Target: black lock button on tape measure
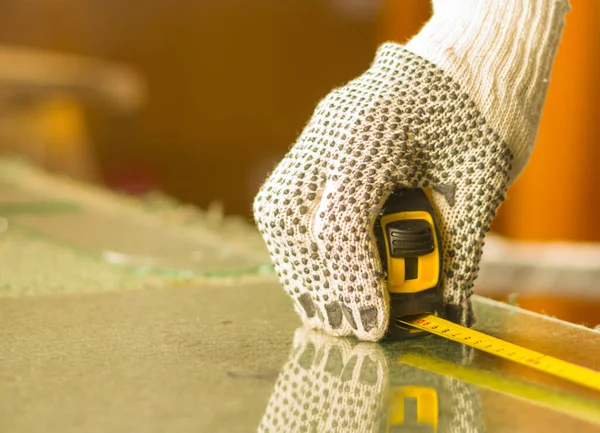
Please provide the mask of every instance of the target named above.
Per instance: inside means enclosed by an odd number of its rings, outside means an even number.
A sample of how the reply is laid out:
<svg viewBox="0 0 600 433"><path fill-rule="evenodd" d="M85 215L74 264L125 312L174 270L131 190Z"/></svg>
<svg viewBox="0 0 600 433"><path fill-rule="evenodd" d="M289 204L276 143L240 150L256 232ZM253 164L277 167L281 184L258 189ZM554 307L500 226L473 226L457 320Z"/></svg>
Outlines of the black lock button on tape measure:
<svg viewBox="0 0 600 433"><path fill-rule="evenodd" d="M435 212L427 194L423 189L398 189L387 200L382 214L376 222L375 229L381 261L387 276L387 284L390 297L390 321L387 334L390 339L400 339L434 334L528 366L596 390L600 391L600 372L563 361L496 338L457 324L453 310L444 305L442 294L442 282L443 259L442 241Z"/></svg>

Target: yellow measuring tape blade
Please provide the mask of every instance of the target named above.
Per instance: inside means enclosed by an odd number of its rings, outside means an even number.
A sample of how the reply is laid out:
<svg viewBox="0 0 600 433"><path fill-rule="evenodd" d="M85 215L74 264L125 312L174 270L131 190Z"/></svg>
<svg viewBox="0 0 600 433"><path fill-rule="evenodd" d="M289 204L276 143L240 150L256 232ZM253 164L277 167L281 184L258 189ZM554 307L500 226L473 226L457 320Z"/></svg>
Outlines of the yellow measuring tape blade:
<svg viewBox="0 0 600 433"><path fill-rule="evenodd" d="M600 391L600 372L577 365L531 350L456 324L432 315L421 315L405 320L395 319L399 322L478 349L499 357L507 359L553 375L595 390Z"/></svg>

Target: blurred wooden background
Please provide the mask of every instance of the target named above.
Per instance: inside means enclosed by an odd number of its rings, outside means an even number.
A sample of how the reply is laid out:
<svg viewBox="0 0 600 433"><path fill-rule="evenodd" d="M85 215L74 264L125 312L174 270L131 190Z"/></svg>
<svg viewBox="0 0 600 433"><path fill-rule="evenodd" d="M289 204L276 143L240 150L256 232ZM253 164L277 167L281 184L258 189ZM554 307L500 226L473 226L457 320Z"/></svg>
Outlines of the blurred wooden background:
<svg viewBox="0 0 600 433"><path fill-rule="evenodd" d="M429 0L300 0L222 1L160 0L151 4L137 0L62 0L54 3L41 0L0 0L0 43L43 48L119 62L132 66L147 82L147 99L139 111L117 112L89 103L85 110L91 145L89 152L96 163L102 179L113 187L135 191L157 187L181 199L204 206L215 200L222 200L227 212L249 214L251 200L263 179L296 138L320 98L333 88L361 73L369 65L378 44L385 40L406 41L428 18L431 12ZM600 64L600 3L583 0L571 0L572 7L554 70L537 144L530 164L511 190L493 227L496 231L519 239L542 240L556 239L600 241L600 149L599 142Z"/></svg>
<svg viewBox="0 0 600 433"><path fill-rule="evenodd" d="M250 216L251 200L264 178L293 142L322 96L367 69L378 43L386 40L405 41L425 23L432 11L427 0L199 0L160 0L153 2L109 0L0 0L0 44L51 50L62 53L93 57L130 66L144 78L146 98L138 110L123 110L85 100L82 108L69 99L50 101L25 117L17 117L22 129L35 131L30 140L44 139L50 147L66 135L73 137L72 147L42 154L77 164L74 171L80 178L96 179L118 189L139 193L155 187L184 201L204 206L219 199L227 212ZM570 0L572 7L557 58L535 152L529 165L508 195L493 226L497 232L519 239L546 240L600 241L600 133L600 82L600 3L586 0ZM562 299L524 299L529 308L575 321L585 315L580 303L574 306ZM597 303L586 317L598 318ZM28 122L33 122L42 129L28 128Z"/></svg>
<svg viewBox="0 0 600 433"><path fill-rule="evenodd" d="M222 200L227 212L249 214L251 200L264 176L283 155L309 117L317 101L332 88L360 73L371 60L376 42L376 18L367 12L367 16L339 12L334 2L318 0L263 0L256 2L241 0L212 1L162 0L154 2L107 0L63 0L57 3L38 0L1 0L0 5L0 43L23 45L97 57L125 63L137 69L146 80L148 99L138 114L124 116L91 106L86 110L93 140L93 151L106 181L113 186L136 188L156 186L182 199L204 206L214 200Z"/></svg>

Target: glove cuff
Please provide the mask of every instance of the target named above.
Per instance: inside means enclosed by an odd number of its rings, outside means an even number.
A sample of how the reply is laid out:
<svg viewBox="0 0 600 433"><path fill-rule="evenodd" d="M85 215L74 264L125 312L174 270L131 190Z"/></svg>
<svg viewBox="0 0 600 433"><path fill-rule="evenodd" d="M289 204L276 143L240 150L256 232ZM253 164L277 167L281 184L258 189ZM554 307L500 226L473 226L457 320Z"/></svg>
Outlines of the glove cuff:
<svg viewBox="0 0 600 433"><path fill-rule="evenodd" d="M479 0L442 0L434 2L435 12L432 18L417 35L406 44L406 49L431 61L460 83L462 88L476 103L491 127L501 135L508 144L515 158L511 173L511 183L515 180L529 159L536 137L553 63L564 25L564 17L570 8L567 0L525 0L513 1Z"/></svg>

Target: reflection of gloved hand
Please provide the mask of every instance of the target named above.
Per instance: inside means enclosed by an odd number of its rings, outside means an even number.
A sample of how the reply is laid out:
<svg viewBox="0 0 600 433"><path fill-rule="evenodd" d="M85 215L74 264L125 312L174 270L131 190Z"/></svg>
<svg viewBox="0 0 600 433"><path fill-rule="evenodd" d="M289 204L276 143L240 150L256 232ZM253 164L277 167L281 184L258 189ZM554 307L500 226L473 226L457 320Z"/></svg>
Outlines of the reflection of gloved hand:
<svg viewBox="0 0 600 433"><path fill-rule="evenodd" d="M376 431L385 394L387 375L387 367L385 358L380 348L368 343L363 343L353 346L350 341L337 339L322 333L301 328L296 331L292 350L288 360L279 376L272 394L265 414L259 427L261 433L292 432L369 432Z"/></svg>
<svg viewBox="0 0 600 433"><path fill-rule="evenodd" d="M296 143L262 187L254 202L254 214L284 288L295 301L295 308L308 326L323 329L334 335L356 334L362 340L379 340L385 333L389 318L388 296L372 230L375 220L386 198L396 187L431 187L444 245L443 296L455 321L469 325L473 320L469 301L485 234L507 188L526 163L533 146L550 71L568 5L567 0L523 0L515 3L490 0L434 0L434 17L407 46L383 44L368 72L324 97Z"/></svg>
<svg viewBox="0 0 600 433"><path fill-rule="evenodd" d="M353 346L351 341L334 338L320 332L300 328L296 332L292 349L288 360L279 376L258 430L260 433L289 432L368 433L382 431L384 425L389 432L411 431L418 424L425 425L429 422L435 422L439 432L467 433L484 431L477 388L459 381L397 362L396 358L387 359L384 350L378 345L362 343ZM430 404L432 395L437 403L436 408L432 406L420 408L427 416L418 423L410 409L410 400L421 395L425 397L415 404ZM460 363L464 356L455 344L451 349L454 361ZM449 347L445 346L443 352L448 352Z"/></svg>

